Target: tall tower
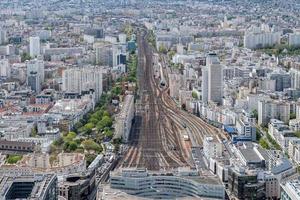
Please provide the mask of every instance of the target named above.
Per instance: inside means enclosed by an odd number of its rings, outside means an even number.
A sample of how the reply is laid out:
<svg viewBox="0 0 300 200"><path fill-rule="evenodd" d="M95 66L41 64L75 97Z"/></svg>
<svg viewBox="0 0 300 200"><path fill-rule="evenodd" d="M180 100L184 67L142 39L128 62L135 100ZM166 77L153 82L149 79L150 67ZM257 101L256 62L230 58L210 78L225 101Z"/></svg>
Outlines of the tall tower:
<svg viewBox="0 0 300 200"><path fill-rule="evenodd" d="M209 53L207 57L206 64L208 72L208 80L207 78L208 84L208 101L211 101L220 104L222 103L223 91L223 78L222 67L216 54L214 53Z"/></svg>
<svg viewBox="0 0 300 200"><path fill-rule="evenodd" d="M38 37L30 37L29 41L30 43L30 56L34 58L35 57L39 56L40 54L40 38Z"/></svg>

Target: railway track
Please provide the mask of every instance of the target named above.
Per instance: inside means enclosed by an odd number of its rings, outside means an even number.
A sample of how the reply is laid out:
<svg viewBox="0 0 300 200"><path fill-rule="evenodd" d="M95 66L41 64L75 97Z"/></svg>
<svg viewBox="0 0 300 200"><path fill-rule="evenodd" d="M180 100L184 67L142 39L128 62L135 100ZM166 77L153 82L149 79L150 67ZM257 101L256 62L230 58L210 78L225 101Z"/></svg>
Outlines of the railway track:
<svg viewBox="0 0 300 200"><path fill-rule="evenodd" d="M193 146L201 146L205 135L217 134L217 131L199 118L180 109L168 94L168 84L163 88L160 87L160 80L154 77L154 70L152 60L154 51L147 42L147 37L146 32L142 32L138 37L138 41L139 53L138 57L139 64L137 72L138 74L139 95L140 97L136 112L135 122L133 125L130 138L131 142L128 150L121 160L119 167L127 168L128 167L146 168L150 170L155 170L175 168L194 165L190 161L190 149L188 149L183 138L182 132L188 132ZM168 74L164 66L163 72L164 80L168 83ZM166 62L163 56L160 62L165 66ZM186 125L185 129L182 124Z"/></svg>

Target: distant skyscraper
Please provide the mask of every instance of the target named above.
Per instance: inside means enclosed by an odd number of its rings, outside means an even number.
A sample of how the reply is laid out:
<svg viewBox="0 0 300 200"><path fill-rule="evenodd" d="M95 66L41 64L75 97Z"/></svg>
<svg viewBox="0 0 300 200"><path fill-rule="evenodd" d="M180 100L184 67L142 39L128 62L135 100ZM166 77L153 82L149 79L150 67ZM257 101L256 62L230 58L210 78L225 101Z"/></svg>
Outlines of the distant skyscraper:
<svg viewBox="0 0 300 200"><path fill-rule="evenodd" d="M7 39L6 30L0 28L0 44L3 44L7 42Z"/></svg>
<svg viewBox="0 0 300 200"><path fill-rule="evenodd" d="M114 64L113 57L113 45L109 44L97 44L95 48L96 50L96 64L104 66L108 66L113 67L113 62Z"/></svg>
<svg viewBox="0 0 300 200"><path fill-rule="evenodd" d="M45 78L44 71L44 61L42 60L35 59L26 62L27 70L27 83L31 88L33 90L38 93L39 91L40 93L42 83L43 83Z"/></svg>
<svg viewBox="0 0 300 200"><path fill-rule="evenodd" d="M204 68L202 76L202 98L203 102L211 101L220 104L222 103L223 91L223 82L222 67L216 54L215 53L211 53L207 55L206 66Z"/></svg>
<svg viewBox="0 0 300 200"><path fill-rule="evenodd" d="M35 57L39 56L40 54L40 38L38 37L30 37L29 41L30 43L30 56L34 58Z"/></svg>
<svg viewBox="0 0 300 200"><path fill-rule="evenodd" d="M31 90L32 90L37 93L39 93L41 90L41 84L38 73L33 71L31 71L27 77L27 85L30 86Z"/></svg>
<svg viewBox="0 0 300 200"><path fill-rule="evenodd" d="M9 77L11 76L11 72L10 65L8 59L3 59L1 60L0 61L0 77L10 78Z"/></svg>

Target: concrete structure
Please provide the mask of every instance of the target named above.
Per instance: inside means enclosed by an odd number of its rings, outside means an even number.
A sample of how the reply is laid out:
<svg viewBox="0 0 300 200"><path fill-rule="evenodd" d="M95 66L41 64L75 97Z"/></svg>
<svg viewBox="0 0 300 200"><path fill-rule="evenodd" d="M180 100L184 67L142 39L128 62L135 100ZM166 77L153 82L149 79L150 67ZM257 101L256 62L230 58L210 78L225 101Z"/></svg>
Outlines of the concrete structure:
<svg viewBox="0 0 300 200"><path fill-rule="evenodd" d="M135 108L134 107L134 96L132 95L127 95L125 98L120 112L116 118L115 131L115 138L122 138L123 140L123 142L128 142L130 131L131 131L132 121L134 117Z"/></svg>
<svg viewBox="0 0 300 200"><path fill-rule="evenodd" d="M27 73L26 73L28 78L33 71L38 77L40 86L45 80L45 70L44 61L42 60L36 59L32 59L34 60L26 61Z"/></svg>
<svg viewBox="0 0 300 200"><path fill-rule="evenodd" d="M165 172L151 173L144 169L122 169L117 171L111 172L110 177L110 184L111 188L116 189L123 191L131 195L148 198L155 199L169 199L189 197L194 198L204 198L225 199L225 191L223 185L216 181L212 181L207 177L203 177L199 176L197 171L193 171L188 169L183 169L179 168L178 171L170 172Z"/></svg>
<svg viewBox="0 0 300 200"><path fill-rule="evenodd" d="M279 119L284 122L287 123L289 122L290 116L290 105L289 103L285 101L267 100L260 100L258 103L258 124L261 125L266 125L270 120L271 119Z"/></svg>
<svg viewBox="0 0 300 200"><path fill-rule="evenodd" d="M221 157L222 155L223 150L223 146L221 142L215 137L205 137L205 138L203 142L203 148L204 156L209 160L211 158Z"/></svg>
<svg viewBox="0 0 300 200"><path fill-rule="evenodd" d="M9 78L11 77L11 67L9 63L9 60L7 59L1 59L0 62L0 77Z"/></svg>
<svg viewBox="0 0 300 200"><path fill-rule="evenodd" d="M268 47L273 46L277 44L280 44L281 33L279 32L274 32L270 30L266 30L266 29L270 29L269 27L265 28L265 31L263 27L262 28L258 27L252 27L252 29L246 31L244 37L244 47L247 48L252 49Z"/></svg>
<svg viewBox="0 0 300 200"><path fill-rule="evenodd" d="M285 182L281 184L281 194L280 199L283 200L296 200L300 199L300 182L299 178L297 179Z"/></svg>
<svg viewBox="0 0 300 200"><path fill-rule="evenodd" d="M40 38L36 36L34 37L30 37L29 40L30 45L29 47L30 51L30 55L33 59L34 58L40 55L41 51L40 44Z"/></svg>
<svg viewBox="0 0 300 200"><path fill-rule="evenodd" d="M113 45L109 43L96 43L94 44L94 48L96 51L96 64L104 66L108 66L113 67Z"/></svg>
<svg viewBox="0 0 300 200"><path fill-rule="evenodd" d="M65 177L63 181L61 181L58 185L59 194L57 195L61 198L63 198L66 200L84 199L85 200L95 200L97 191L96 182L95 169L90 172L78 174L71 174Z"/></svg>
<svg viewBox="0 0 300 200"><path fill-rule="evenodd" d="M74 173L81 173L86 171L86 163L84 154L76 153L62 153L58 154L57 159L50 163L50 155L48 154L35 153L33 154L25 155L21 161L19 167L28 167L36 171L43 172L52 172L58 175L66 175Z"/></svg>
<svg viewBox="0 0 300 200"><path fill-rule="evenodd" d="M252 141L255 141L256 139L256 128L254 124L241 119L238 119L236 122L236 127L238 132L239 138L248 138Z"/></svg>
<svg viewBox="0 0 300 200"><path fill-rule="evenodd" d="M20 199L41 200L57 200L58 198L57 183L57 179L56 175L52 174L20 174L20 172L18 176L2 175L0 178L0 199Z"/></svg>
<svg viewBox="0 0 300 200"><path fill-rule="evenodd" d="M209 53L207 57L206 63L206 67L207 68L203 69L202 76L202 98L203 102L206 102L206 96L208 102L211 101L220 104L222 103L223 93L223 74L222 67L216 54L214 53Z"/></svg>
<svg viewBox="0 0 300 200"><path fill-rule="evenodd" d="M95 97L97 101L99 100L102 94L103 87L102 83L103 75L103 69L100 67L87 67L83 68L73 68L67 69L63 71L62 80L63 84L62 87L62 91L67 92L72 92L80 94L83 92L88 92L92 89L95 93Z"/></svg>
<svg viewBox="0 0 300 200"><path fill-rule="evenodd" d="M294 34L289 34L288 41L289 46L292 47L299 47L300 45L300 33L292 33Z"/></svg>

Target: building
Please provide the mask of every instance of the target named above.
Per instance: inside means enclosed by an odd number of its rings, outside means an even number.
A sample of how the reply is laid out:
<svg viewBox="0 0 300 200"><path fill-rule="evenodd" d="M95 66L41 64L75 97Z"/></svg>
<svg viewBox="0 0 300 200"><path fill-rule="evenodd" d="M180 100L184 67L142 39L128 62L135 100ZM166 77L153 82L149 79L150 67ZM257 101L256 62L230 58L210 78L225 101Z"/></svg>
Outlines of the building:
<svg viewBox="0 0 300 200"><path fill-rule="evenodd" d="M39 78L39 84L41 85L45 80L45 70L44 61L42 60L36 59L32 59L34 60L26 61L27 73L27 77L31 75L30 74L33 72L35 73L39 76L38 80Z"/></svg>
<svg viewBox="0 0 300 200"><path fill-rule="evenodd" d="M29 39L30 47L29 45L30 55L33 59L34 58L40 55L41 51L40 46L40 38L36 36L34 37L30 37Z"/></svg>
<svg viewBox="0 0 300 200"><path fill-rule="evenodd" d="M273 46L277 44L280 44L281 34L280 32L277 32L270 30L270 28L266 26L262 25L262 27L251 27L251 29L246 31L244 37L244 47L249 49L253 49L262 48Z"/></svg>
<svg viewBox="0 0 300 200"><path fill-rule="evenodd" d="M265 199L265 183L258 180L258 176L256 172L250 172L252 171L247 172L244 168L240 168L236 167L237 168L229 168L228 173L228 189L229 195L241 200L252 199Z"/></svg>
<svg viewBox="0 0 300 200"><path fill-rule="evenodd" d="M223 146L221 142L215 137L205 137L205 138L203 142L203 148L204 156L209 160L211 158L221 157L222 155L223 150Z"/></svg>
<svg viewBox="0 0 300 200"><path fill-rule="evenodd" d="M100 65L105 66L113 67L113 45L109 43L97 43L94 45L94 49L96 49L96 64Z"/></svg>
<svg viewBox="0 0 300 200"><path fill-rule="evenodd" d="M2 45L6 43L7 41L7 31L1 27L0 28L0 45Z"/></svg>
<svg viewBox="0 0 300 200"><path fill-rule="evenodd" d="M206 65L202 72L202 98L203 102L206 102L206 97L208 102L214 102L220 104L222 103L223 95L223 74L222 76L223 71L218 58L216 54L215 53L211 53L207 55Z"/></svg>
<svg viewBox="0 0 300 200"><path fill-rule="evenodd" d="M204 198L225 199L225 193L224 186L219 182L215 180L212 180L208 177L203 177L199 176L198 172L192 170L179 168L177 171L163 172L162 171L155 173L156 172L151 173L144 169L123 169L111 172L110 177L110 185L112 189L117 189L127 193L128 194L133 195L144 198L157 199L163 199L192 198Z"/></svg>
<svg viewBox="0 0 300 200"><path fill-rule="evenodd" d="M256 128L254 124L245 120L241 119L237 119L239 120L236 120L236 126L239 138L240 139L250 139L252 141L256 141Z"/></svg>
<svg viewBox="0 0 300 200"><path fill-rule="evenodd" d="M275 80L275 90L278 91L282 91L287 88L290 88L291 86L291 75L287 73L281 71L277 73L273 73L270 75L270 79L273 80Z"/></svg>
<svg viewBox="0 0 300 200"><path fill-rule="evenodd" d="M298 177L297 179L288 181L281 184L281 194L280 199L283 200L296 200L300 199L300 180Z"/></svg>
<svg viewBox="0 0 300 200"><path fill-rule="evenodd" d="M289 46L292 47L299 47L300 45L300 33L291 33L293 34L289 34L288 41Z"/></svg>
<svg viewBox="0 0 300 200"><path fill-rule="evenodd" d="M39 93L41 90L41 84L39 76L37 72L35 72L31 71L27 77L27 84L31 89L32 90L36 93Z"/></svg>
<svg viewBox="0 0 300 200"><path fill-rule="evenodd" d="M0 150L5 151L11 153L23 153L34 152L35 148L35 144L32 142L22 142L16 141L0 140Z"/></svg>
<svg viewBox="0 0 300 200"><path fill-rule="evenodd" d="M62 91L66 92L67 93L75 93L82 94L82 92L87 92L91 90L93 90L95 94L95 97L97 101L99 100L102 94L103 87L102 83L103 75L103 71L101 67L86 67L84 68L72 68L64 70L62 76Z"/></svg>
<svg viewBox="0 0 300 200"><path fill-rule="evenodd" d="M9 60L7 59L1 59L0 62L0 77L9 78L11 77L11 67L9 63Z"/></svg>
<svg viewBox="0 0 300 200"><path fill-rule="evenodd" d="M52 174L30 174L32 173L20 174L20 172L18 176L12 176L5 174L0 177L0 199L20 199L41 200L58 200L57 179L56 175Z"/></svg>
<svg viewBox="0 0 300 200"><path fill-rule="evenodd" d="M86 173L76 174L71 174L66 177L65 177L63 181L59 183L58 187L59 189L59 197L61 197L65 199L66 200L96 200L97 189L96 182L95 170Z"/></svg>
<svg viewBox="0 0 300 200"><path fill-rule="evenodd" d="M267 125L271 118L272 119L278 119L286 123L288 123L290 118L290 105L289 103L285 101L267 100L261 100L259 101L258 102L258 124L261 125Z"/></svg>
<svg viewBox="0 0 300 200"><path fill-rule="evenodd" d="M123 138L121 139L125 142L128 142L129 136L131 129L132 123L134 116L135 111L134 104L134 96L132 95L127 95L125 98L120 112L116 118L115 133L115 138Z"/></svg>
<svg viewBox="0 0 300 200"><path fill-rule="evenodd" d="M50 162L50 155L46 153L34 153L32 154L24 155L21 161L20 162L20 166L18 167L28 167L36 171L43 172L54 173L59 176L64 175L66 175L74 173L80 173L85 172L86 168L86 163L84 154L76 153L61 153L57 155L57 159L52 162Z"/></svg>
<svg viewBox="0 0 300 200"><path fill-rule="evenodd" d="M291 78L291 87L294 89L300 89L300 70L295 68L291 68L290 70Z"/></svg>

